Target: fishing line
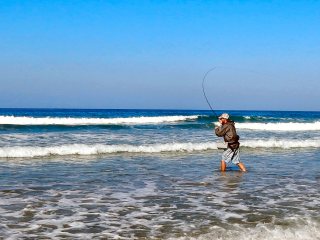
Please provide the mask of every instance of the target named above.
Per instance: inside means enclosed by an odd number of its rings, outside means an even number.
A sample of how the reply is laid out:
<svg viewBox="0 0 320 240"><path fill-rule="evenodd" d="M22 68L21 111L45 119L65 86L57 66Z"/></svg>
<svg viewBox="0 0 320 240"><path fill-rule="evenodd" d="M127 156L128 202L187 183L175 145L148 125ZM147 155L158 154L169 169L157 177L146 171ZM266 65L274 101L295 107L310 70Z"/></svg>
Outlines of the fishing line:
<svg viewBox="0 0 320 240"><path fill-rule="evenodd" d="M206 72L203 78L202 83L202 88L203 94L207 103L209 106L215 117L218 118L218 116L214 110L213 109L206 95L205 88L205 81L208 74L212 71L216 69L216 67L215 67L213 68L212 68Z"/></svg>
<svg viewBox="0 0 320 240"><path fill-rule="evenodd" d="M208 105L216 118L218 118L218 114L217 116L216 112L211 105L207 97L205 90L205 82L207 77L209 73L218 68L222 68L223 67L219 67L215 66L207 71L204 76L202 80L202 89L204 97ZM268 75L264 73L259 72L254 70L248 69L244 69L236 68L232 67L233 70L239 71L239 70L247 72L259 76L265 76L269 78L273 77L274 78L275 76L268 74ZM230 67L226 68L229 69L230 69Z"/></svg>

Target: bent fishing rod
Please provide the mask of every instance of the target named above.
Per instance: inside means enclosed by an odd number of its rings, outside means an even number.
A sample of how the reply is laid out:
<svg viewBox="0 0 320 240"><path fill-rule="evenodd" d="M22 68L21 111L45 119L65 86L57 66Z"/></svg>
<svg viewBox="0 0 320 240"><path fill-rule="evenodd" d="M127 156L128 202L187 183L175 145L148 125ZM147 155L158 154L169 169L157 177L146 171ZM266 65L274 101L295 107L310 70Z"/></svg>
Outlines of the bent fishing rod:
<svg viewBox="0 0 320 240"><path fill-rule="evenodd" d="M214 67L212 68L206 72L203 78L202 83L202 88L203 94L207 103L209 106L215 117L218 118L218 116L214 110L213 109L206 95L205 88L205 81L208 74L212 71L216 69L216 67Z"/></svg>

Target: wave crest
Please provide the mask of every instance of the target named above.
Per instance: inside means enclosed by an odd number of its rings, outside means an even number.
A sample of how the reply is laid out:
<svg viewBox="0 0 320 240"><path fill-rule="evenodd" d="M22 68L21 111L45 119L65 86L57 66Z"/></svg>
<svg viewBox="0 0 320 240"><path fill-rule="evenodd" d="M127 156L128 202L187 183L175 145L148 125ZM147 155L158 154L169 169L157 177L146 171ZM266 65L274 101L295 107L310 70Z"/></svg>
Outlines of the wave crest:
<svg viewBox="0 0 320 240"><path fill-rule="evenodd" d="M318 122L308 123L297 123L293 122L285 123L236 123L236 127L239 129L259 130L270 131L319 131L320 129L320 121L316 121Z"/></svg>
<svg viewBox="0 0 320 240"><path fill-rule="evenodd" d="M117 118L65 118L41 117L37 118L31 117L26 117L4 116L0 116L0 125L118 125L125 124L123 125L129 124L127 125L136 124L158 124L170 122L176 122L190 120L194 120L198 118L198 116L193 115L191 116L168 116L146 117L139 117Z"/></svg>
<svg viewBox="0 0 320 240"><path fill-rule="evenodd" d="M124 153L151 153L174 152L191 152L198 151L217 150L217 143L211 142L206 142L204 143L168 143L162 144L140 145L111 145L95 144L91 145L79 144L73 144L57 146L40 147L26 146L4 147L0 148L0 158L18 158L39 157L54 156L77 155L96 155L101 154ZM299 141L301 140L276 140L270 139L268 140L250 140L241 142L241 146L247 148L279 148L283 149L298 148L320 148L320 139Z"/></svg>
<svg viewBox="0 0 320 240"><path fill-rule="evenodd" d="M97 144L93 145L77 144L57 146L41 147L6 147L0 148L0 157L5 158L12 158L35 157L48 156L55 155L59 156L68 155L95 155L99 154L122 153L149 153L172 152L184 152L201 151L213 149L217 149L216 143L168 143L166 144L140 145L109 145Z"/></svg>
<svg viewBox="0 0 320 240"><path fill-rule="evenodd" d="M320 139L308 140L286 140L282 139L278 140L274 139L256 139L258 140L253 140L241 141L241 145L242 147L255 148L279 148L283 149L298 148L320 148Z"/></svg>

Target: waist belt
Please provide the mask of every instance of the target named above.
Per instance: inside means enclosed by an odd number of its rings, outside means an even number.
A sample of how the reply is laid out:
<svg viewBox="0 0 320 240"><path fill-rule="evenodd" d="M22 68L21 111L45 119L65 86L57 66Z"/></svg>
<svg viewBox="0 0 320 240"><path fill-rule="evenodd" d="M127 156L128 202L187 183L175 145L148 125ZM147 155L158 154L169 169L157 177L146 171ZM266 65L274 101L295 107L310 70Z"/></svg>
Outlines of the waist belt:
<svg viewBox="0 0 320 240"><path fill-rule="evenodd" d="M236 154L239 150L240 143L238 142L240 141L235 141L233 142L228 142L228 146L233 152L233 156L232 154L231 160L233 160Z"/></svg>
<svg viewBox="0 0 320 240"><path fill-rule="evenodd" d="M237 150L239 148L240 144L238 141L234 141L236 142L228 142L228 147L233 151Z"/></svg>

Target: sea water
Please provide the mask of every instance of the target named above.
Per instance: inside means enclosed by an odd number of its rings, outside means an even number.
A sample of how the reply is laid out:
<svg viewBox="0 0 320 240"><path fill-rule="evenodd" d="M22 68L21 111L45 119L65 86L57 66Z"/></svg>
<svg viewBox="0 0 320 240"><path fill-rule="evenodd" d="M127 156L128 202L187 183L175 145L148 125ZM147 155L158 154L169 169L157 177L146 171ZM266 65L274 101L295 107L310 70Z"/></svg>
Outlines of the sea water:
<svg viewBox="0 0 320 240"><path fill-rule="evenodd" d="M248 173L237 172L236 166L229 166L234 170L221 173L219 167L222 151L217 149L217 143L223 140L214 136L213 129L217 121L212 112L205 111L157 110L74 110L52 109L0 109L0 239L238 239L320 239L320 112L234 111L227 111L235 122L241 139L241 160L247 167Z"/></svg>

